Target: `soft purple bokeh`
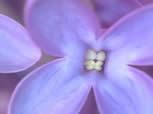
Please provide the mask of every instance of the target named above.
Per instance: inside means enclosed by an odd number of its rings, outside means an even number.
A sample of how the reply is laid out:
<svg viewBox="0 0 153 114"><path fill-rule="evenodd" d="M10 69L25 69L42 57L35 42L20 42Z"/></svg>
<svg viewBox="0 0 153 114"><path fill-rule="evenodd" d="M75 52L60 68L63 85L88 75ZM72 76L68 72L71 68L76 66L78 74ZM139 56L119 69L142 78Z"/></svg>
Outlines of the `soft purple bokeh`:
<svg viewBox="0 0 153 114"><path fill-rule="evenodd" d="M0 74L0 114L7 114L7 112L9 101L14 89L15 89L15 88L17 84L20 80L20 77L15 74Z"/></svg>

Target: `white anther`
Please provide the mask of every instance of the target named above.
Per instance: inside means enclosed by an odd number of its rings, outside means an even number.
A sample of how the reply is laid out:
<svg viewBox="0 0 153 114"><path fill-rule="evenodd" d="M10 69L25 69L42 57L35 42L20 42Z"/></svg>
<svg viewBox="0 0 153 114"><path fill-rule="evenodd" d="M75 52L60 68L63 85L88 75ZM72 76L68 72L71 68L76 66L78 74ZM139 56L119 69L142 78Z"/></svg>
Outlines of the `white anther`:
<svg viewBox="0 0 153 114"><path fill-rule="evenodd" d="M95 70L99 70L98 71L102 70L102 65L105 64L101 61L97 61L95 64Z"/></svg>
<svg viewBox="0 0 153 114"><path fill-rule="evenodd" d="M96 60L100 61L104 61L106 59L106 55L104 51L101 51L97 53Z"/></svg>
<svg viewBox="0 0 153 114"><path fill-rule="evenodd" d="M95 62L92 60L88 60L87 62L86 60L85 66L86 64L86 69L89 70L93 70L95 67Z"/></svg>
<svg viewBox="0 0 153 114"><path fill-rule="evenodd" d="M86 59L88 60L92 60L96 59L96 52L90 49L87 51Z"/></svg>
<svg viewBox="0 0 153 114"><path fill-rule="evenodd" d="M97 66L102 66L103 64L103 62L102 61L98 61L94 64Z"/></svg>

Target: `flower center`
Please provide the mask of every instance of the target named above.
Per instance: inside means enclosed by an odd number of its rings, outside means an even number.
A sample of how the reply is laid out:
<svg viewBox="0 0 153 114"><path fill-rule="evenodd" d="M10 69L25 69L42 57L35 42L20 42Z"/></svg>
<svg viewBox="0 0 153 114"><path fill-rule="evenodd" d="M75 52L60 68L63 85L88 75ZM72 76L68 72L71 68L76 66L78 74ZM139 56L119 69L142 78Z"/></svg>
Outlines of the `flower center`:
<svg viewBox="0 0 153 114"><path fill-rule="evenodd" d="M102 69L102 67L106 58L106 55L104 51L101 51L97 52L93 50L89 49L88 49L86 54L85 67L87 70L94 70L101 71Z"/></svg>

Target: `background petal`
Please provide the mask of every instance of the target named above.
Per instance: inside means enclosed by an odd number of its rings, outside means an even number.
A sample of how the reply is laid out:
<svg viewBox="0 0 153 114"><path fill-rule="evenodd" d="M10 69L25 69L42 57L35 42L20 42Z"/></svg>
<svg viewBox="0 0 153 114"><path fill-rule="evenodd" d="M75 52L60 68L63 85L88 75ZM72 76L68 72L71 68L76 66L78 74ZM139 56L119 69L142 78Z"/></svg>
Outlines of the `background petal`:
<svg viewBox="0 0 153 114"><path fill-rule="evenodd" d="M41 55L41 53L40 51L32 41L29 36L25 29L19 24L8 17L4 16L5 15L0 15L0 72L2 73L17 72L25 69L31 66L38 61Z"/></svg>
<svg viewBox="0 0 153 114"><path fill-rule="evenodd" d="M33 1L29 0L26 5L25 12L25 23L30 32L33 37L33 38L41 47L44 51L52 55L53 56L60 56L60 57L64 55L71 54L72 51L77 50L78 47L82 45L86 45L95 42L95 39L98 38L99 32L101 32L100 29L100 25L97 20L96 16L93 11L84 1L80 0L46 0L44 3L44 0L35 0ZM86 44L82 44L79 42L82 42Z"/></svg>
<svg viewBox="0 0 153 114"><path fill-rule="evenodd" d="M148 75L143 72L138 70L131 67L130 67L128 71L127 67L124 69L119 67L117 73L116 71L110 72L114 69L107 70L101 80L97 80L97 86L94 90L97 101L98 106L101 113L108 114L152 114L153 110L152 108L153 102L153 81Z"/></svg>
<svg viewBox="0 0 153 114"><path fill-rule="evenodd" d="M68 62L60 59L55 61L44 66L28 75L24 80L20 82L20 83L17 87L12 98L10 107L9 114L57 114L70 114L79 113L80 110L83 105L84 104L87 97L90 89L90 85L87 82L86 76L82 76L77 73L75 69L70 69L73 67L68 67L67 63Z"/></svg>
<svg viewBox="0 0 153 114"><path fill-rule="evenodd" d="M139 65L149 65L153 64L153 51L152 53L153 47L153 31L152 33L153 27L153 20L152 22L153 14L153 6L150 6L143 8L127 16L121 20L117 23L102 36L104 39L102 42L101 46L108 51L108 54L113 53L114 53L114 57L119 60L128 63L126 64Z"/></svg>
<svg viewBox="0 0 153 114"><path fill-rule="evenodd" d="M144 5L151 4L153 3L153 0L137 0Z"/></svg>
<svg viewBox="0 0 153 114"><path fill-rule="evenodd" d="M117 21L122 17L126 15L130 12L141 6L139 2L136 1L138 0L93 0L93 4L95 4L95 10L98 15L98 16L100 19L103 27L107 28L109 27Z"/></svg>

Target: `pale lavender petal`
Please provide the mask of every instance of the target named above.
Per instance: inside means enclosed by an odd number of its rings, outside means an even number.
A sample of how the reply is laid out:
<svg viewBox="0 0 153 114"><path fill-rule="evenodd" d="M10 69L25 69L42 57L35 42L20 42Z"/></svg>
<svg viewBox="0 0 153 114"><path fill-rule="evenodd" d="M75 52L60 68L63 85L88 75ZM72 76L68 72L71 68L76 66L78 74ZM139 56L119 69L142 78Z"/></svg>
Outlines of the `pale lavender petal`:
<svg viewBox="0 0 153 114"><path fill-rule="evenodd" d="M86 76L84 74L83 76L71 66L68 65L68 61L61 59L57 60L55 60L55 61L43 66L37 70L28 75L25 79L23 79L17 87L14 93L11 101L9 110L9 114L70 114L79 113L82 107L86 100L91 87Z"/></svg>
<svg viewBox="0 0 153 114"><path fill-rule="evenodd" d="M95 3L95 8L96 12L98 15L98 16L100 19L103 26L103 27L107 28L109 27L117 21L122 17L126 15L130 12L134 10L139 7L140 7L139 1L138 3L136 0L93 0L94 5Z"/></svg>
<svg viewBox="0 0 153 114"><path fill-rule="evenodd" d="M41 53L39 49L32 41L26 30L19 24L13 20L6 16L2 15L0 15L0 71L1 73L16 72L23 70L31 66L38 61L41 55Z"/></svg>
<svg viewBox="0 0 153 114"><path fill-rule="evenodd" d="M71 54L71 52L75 50L75 51L82 45L86 45L95 42L95 39L99 37L98 36L100 31L100 25L97 20L96 16L94 12L84 1L80 0L46 0L44 3L44 0L33 0L35 1L28 0L25 10L25 23L30 32L33 37L33 38L41 47L44 51L54 56L60 56L60 57L64 55Z"/></svg>
<svg viewBox="0 0 153 114"><path fill-rule="evenodd" d="M94 89L95 94L97 102L99 109L102 114L152 114L153 110L152 105L153 107L153 80L146 74L145 73L133 68L129 67L129 70L127 66L124 70L121 66L120 69L119 67L116 73L114 72L116 71L111 72L113 69L106 70L108 71L104 73L104 77L100 77L102 78L101 80L97 80L97 85Z"/></svg>
<svg viewBox="0 0 153 114"><path fill-rule="evenodd" d="M145 7L134 12L129 15L128 15L117 23L105 33L102 37L102 45L101 43L102 48L105 48L108 52L109 53L114 53L114 58L118 59L123 62L127 64L138 65L152 65L153 63L153 51L152 53L153 47L153 31L152 33L153 27L153 20L152 22L153 16L153 5L152 5ZM104 41L103 39L104 37Z"/></svg>

